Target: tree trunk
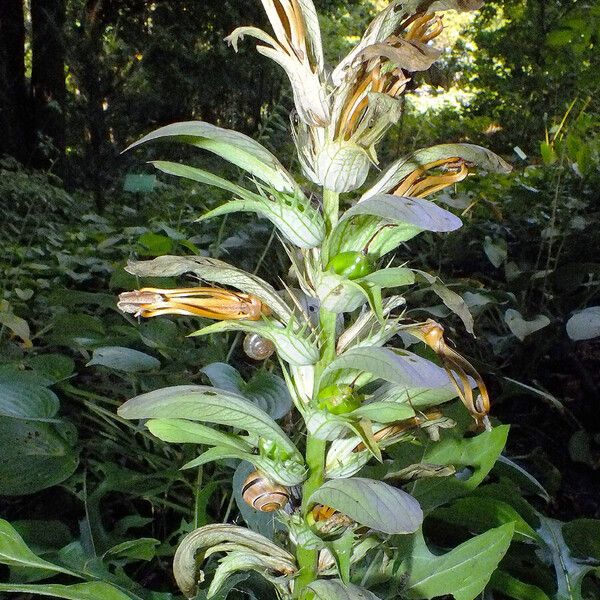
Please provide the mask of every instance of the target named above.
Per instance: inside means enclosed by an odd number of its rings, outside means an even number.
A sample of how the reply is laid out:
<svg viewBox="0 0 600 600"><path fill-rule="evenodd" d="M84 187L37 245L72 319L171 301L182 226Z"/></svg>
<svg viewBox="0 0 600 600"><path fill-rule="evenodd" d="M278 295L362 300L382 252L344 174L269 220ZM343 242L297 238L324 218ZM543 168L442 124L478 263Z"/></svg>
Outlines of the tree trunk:
<svg viewBox="0 0 600 600"><path fill-rule="evenodd" d="M66 98L64 25L65 21L65 0L31 0L32 38L32 93L36 138L36 150L34 154L34 164L39 167L47 167L58 161L58 172L64 167L65 144L65 102Z"/></svg>
<svg viewBox="0 0 600 600"><path fill-rule="evenodd" d="M29 144L28 125L29 105L25 79L24 52L25 37L23 5L23 0L0 0L0 132L0 155L8 154L13 156L23 163L27 162L29 157Z"/></svg>

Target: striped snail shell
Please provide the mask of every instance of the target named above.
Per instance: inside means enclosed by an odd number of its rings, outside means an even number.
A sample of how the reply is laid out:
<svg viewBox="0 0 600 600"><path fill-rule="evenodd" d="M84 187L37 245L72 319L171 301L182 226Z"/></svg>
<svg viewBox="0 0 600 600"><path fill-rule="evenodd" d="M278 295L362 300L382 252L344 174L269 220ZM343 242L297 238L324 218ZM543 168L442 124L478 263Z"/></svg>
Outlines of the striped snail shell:
<svg viewBox="0 0 600 600"><path fill-rule="evenodd" d="M243 346L244 352L251 358L255 360L265 360L273 354L275 350L275 345L269 340L255 333L249 333L244 337Z"/></svg>
<svg viewBox="0 0 600 600"><path fill-rule="evenodd" d="M253 471L245 480L242 487L242 496L245 502L257 510L264 512L272 512L283 508L290 501L290 493L288 488L270 481L267 477L258 471Z"/></svg>

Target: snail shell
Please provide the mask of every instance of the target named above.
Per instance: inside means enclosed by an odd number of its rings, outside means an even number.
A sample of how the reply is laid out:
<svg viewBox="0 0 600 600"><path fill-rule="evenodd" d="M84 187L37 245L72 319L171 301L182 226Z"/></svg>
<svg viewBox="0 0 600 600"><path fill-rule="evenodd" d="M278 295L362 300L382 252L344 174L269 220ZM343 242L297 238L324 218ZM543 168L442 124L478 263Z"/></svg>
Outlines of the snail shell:
<svg viewBox="0 0 600 600"><path fill-rule="evenodd" d="M290 501L290 493L288 488L270 481L267 477L258 471L253 471L245 480L242 487L242 496L245 502L257 510L264 512L273 512L283 508Z"/></svg>
<svg viewBox="0 0 600 600"><path fill-rule="evenodd" d="M255 333L249 333L244 337L243 346L244 352L251 358L255 360L265 360L273 354L275 350L275 345L269 340Z"/></svg>

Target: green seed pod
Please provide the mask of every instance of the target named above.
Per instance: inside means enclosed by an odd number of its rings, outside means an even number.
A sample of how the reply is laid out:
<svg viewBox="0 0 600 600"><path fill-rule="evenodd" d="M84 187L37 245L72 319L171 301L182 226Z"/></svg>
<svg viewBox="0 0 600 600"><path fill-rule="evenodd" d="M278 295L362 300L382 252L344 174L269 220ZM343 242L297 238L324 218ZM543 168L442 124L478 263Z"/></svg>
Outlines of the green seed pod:
<svg viewBox="0 0 600 600"><path fill-rule="evenodd" d="M375 267L372 261L366 253L361 251L345 251L333 257L329 262L327 266L327 270L331 270L337 274L351 280L357 279L365 276L373 272Z"/></svg>
<svg viewBox="0 0 600 600"><path fill-rule="evenodd" d="M340 384L333 384L322 389L317 396L317 405L319 409L327 411L335 415L345 414L354 410L360 406L363 399L363 395L354 394L353 386Z"/></svg>

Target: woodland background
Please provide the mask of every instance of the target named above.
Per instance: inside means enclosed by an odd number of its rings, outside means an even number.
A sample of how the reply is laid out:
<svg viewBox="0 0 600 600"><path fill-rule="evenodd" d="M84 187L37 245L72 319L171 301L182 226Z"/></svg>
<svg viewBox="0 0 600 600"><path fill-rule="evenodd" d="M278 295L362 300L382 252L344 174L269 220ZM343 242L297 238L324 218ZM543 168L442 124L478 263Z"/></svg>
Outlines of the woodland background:
<svg viewBox="0 0 600 600"><path fill-rule="evenodd" d="M227 470L217 467L204 470L201 498L193 493L195 482L176 469L187 450L151 441L116 418L115 407L134 394L166 385L204 381L203 366L230 358L243 375L254 369L232 336L200 342L184 337L190 327L177 317L138 323L116 312L116 294L137 284L122 268L129 258L196 253L220 257L272 280L287 273L286 259L268 222L245 216L194 224L197 215L225 199L212 191L154 175L145 160L158 154L120 153L128 144L156 127L175 121L200 119L250 134L284 158L282 163L299 173L287 135L291 98L286 79L246 42L237 56L222 39L238 25L266 24L260 3L254 0L1 0L0 9L0 431L0 515L27 530L36 519L47 522L39 546L74 540L107 548L127 531L164 542L147 546L146 562L136 563L135 578L147 587L162 586L173 546L186 524L218 521L235 511ZM462 216L466 227L442 240L424 235L404 249L396 259L439 276L466 301L475 317L475 340L436 298L417 289L408 293L408 306L428 307L408 314L415 318L435 317L443 322L449 337L477 366L491 386L495 418L512 426L506 453L542 481L551 496L544 512L557 518L600 517L600 338L565 326L577 311L600 305L600 118L600 6L592 0L488 0L475 17L450 17L441 43L448 48L434 73L406 97L404 115L379 153L388 159L434 143L467 141L489 147L515 166L511 175L471 179L439 199ZM337 60L350 47L378 7L370 0L317 0L330 59ZM6 398L35 397L39 413L20 416L36 424L18 432ZM159 148L161 158L211 161L197 152L167 146ZM98 348L121 348L107 357Z"/></svg>

